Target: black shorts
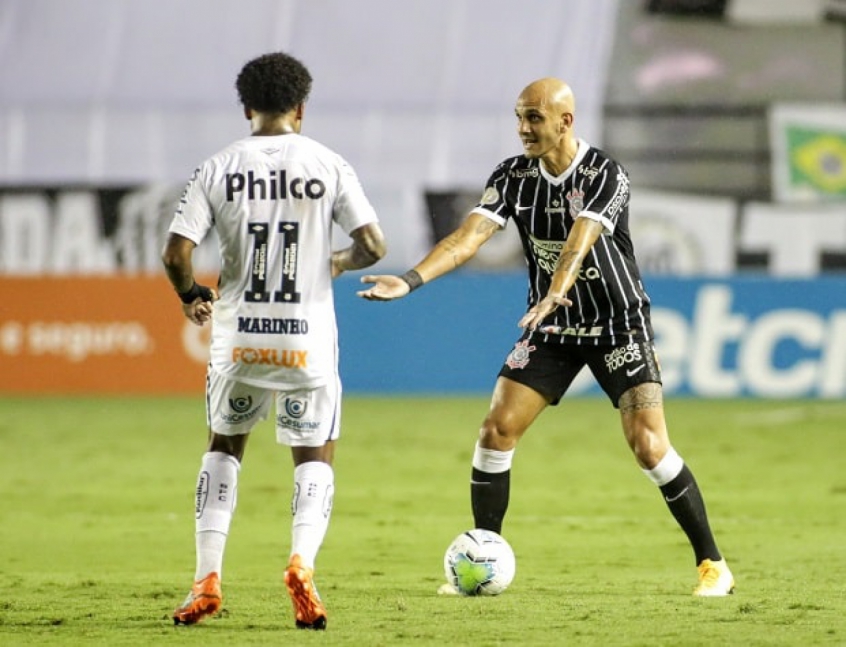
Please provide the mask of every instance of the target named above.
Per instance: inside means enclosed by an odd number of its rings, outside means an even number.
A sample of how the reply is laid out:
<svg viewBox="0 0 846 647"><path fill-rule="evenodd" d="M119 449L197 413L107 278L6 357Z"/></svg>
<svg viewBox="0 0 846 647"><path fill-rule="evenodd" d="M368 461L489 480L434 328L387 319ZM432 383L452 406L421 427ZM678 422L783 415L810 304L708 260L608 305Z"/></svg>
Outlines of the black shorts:
<svg viewBox="0 0 846 647"><path fill-rule="evenodd" d="M616 409L623 393L633 387L646 382L661 383L660 366L653 343L646 341L635 341L617 346L598 346L561 343L557 336L549 335L551 341L543 342L544 336L527 332L517 342L507 357L498 375L528 386L548 399L552 405L557 405L581 370L586 364Z"/></svg>

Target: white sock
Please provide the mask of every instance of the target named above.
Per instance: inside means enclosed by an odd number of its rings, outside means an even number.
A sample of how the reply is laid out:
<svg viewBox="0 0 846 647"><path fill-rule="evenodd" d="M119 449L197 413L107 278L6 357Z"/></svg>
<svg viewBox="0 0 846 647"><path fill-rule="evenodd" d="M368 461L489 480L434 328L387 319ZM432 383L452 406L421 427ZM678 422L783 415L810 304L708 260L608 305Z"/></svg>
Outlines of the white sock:
<svg viewBox="0 0 846 647"><path fill-rule="evenodd" d="M292 511L293 515L291 555L299 554L305 567L313 568L316 557L327 531L332 508L334 492L334 469L327 463L315 461L301 464L294 470L294 491L292 501Z"/></svg>
<svg viewBox="0 0 846 647"><path fill-rule="evenodd" d="M237 485L240 463L234 456L220 452L208 452L203 455L201 468L198 477L196 492L195 519L196 561L195 579L200 580L215 571L222 579L222 564L226 540L237 501Z"/></svg>
<svg viewBox="0 0 846 647"><path fill-rule="evenodd" d="M196 533L195 537L196 541L196 563L195 580L200 580L210 573L215 571L222 579L222 569L223 555L227 538L227 535L217 531L202 531Z"/></svg>
<svg viewBox="0 0 846 647"><path fill-rule="evenodd" d="M654 468L650 470L644 469L643 471L650 480L656 485L660 487L672 481L681 471L684 465L683 460L674 448L670 447L664 456Z"/></svg>
<svg viewBox="0 0 846 647"><path fill-rule="evenodd" d="M475 446L472 464L473 467L480 471L491 474L498 474L510 470L512 463L515 450L503 451L481 448L478 441Z"/></svg>

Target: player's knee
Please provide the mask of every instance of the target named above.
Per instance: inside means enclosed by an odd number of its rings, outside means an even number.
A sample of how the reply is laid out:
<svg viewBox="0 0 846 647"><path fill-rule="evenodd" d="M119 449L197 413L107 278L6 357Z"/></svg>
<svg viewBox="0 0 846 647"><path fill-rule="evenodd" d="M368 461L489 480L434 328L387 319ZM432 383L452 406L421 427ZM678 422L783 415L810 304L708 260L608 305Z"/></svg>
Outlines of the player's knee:
<svg viewBox="0 0 846 647"><path fill-rule="evenodd" d="M212 433L209 442L208 451L225 453L235 457L240 462L243 458L244 451L248 434L228 436Z"/></svg>
<svg viewBox="0 0 846 647"><path fill-rule="evenodd" d="M479 432L479 438L480 446L491 449L508 450L513 448L519 437L519 433L507 424L507 422L495 419L486 419L482 425Z"/></svg>
<svg viewBox="0 0 846 647"><path fill-rule="evenodd" d="M658 464L669 448L669 444L664 434L659 434L647 427L643 427L635 431L630 440L630 445L633 452L638 463L646 469L650 469Z"/></svg>

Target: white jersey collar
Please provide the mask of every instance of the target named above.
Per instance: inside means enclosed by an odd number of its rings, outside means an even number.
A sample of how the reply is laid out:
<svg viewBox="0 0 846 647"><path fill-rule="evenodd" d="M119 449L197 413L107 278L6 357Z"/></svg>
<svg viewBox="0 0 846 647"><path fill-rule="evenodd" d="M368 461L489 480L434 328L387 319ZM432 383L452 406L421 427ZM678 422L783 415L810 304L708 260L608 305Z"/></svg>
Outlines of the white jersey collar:
<svg viewBox="0 0 846 647"><path fill-rule="evenodd" d="M544 165L541 159L539 165L542 176L550 183L556 185L560 185L573 174L589 150L590 145L580 138L576 139L578 144L577 152L568 168L563 171L560 175L554 176L548 172Z"/></svg>

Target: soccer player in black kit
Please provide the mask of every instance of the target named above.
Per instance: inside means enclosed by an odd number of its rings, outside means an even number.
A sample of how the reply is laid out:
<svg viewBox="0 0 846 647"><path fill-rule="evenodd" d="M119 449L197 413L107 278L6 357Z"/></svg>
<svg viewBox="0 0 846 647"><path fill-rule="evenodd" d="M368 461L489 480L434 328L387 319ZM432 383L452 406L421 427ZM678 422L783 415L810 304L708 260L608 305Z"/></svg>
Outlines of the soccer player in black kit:
<svg viewBox="0 0 846 647"><path fill-rule="evenodd" d="M453 233L441 240L419 264L402 276L368 275L361 280L374 285L357 293L367 300L386 301L399 298L468 261L510 219L518 229L528 266L529 281L528 310L518 324L525 330L505 360L494 389L490 409L482 425L472 461L471 502L476 527L500 532L509 501L510 469L516 445L531 424L548 405L557 405L581 368L587 365L620 414L624 435L640 467L661 492L669 508L692 545L698 569L696 596L717 597L733 593L734 579L714 540L696 479L669 441L663 408L660 368L653 345L649 298L644 289L634 255L628 224L629 178L623 166L573 134L575 103L570 86L556 78L543 78L524 88L516 103L517 128L524 154L506 159L495 168L476 207Z"/></svg>

